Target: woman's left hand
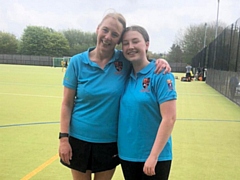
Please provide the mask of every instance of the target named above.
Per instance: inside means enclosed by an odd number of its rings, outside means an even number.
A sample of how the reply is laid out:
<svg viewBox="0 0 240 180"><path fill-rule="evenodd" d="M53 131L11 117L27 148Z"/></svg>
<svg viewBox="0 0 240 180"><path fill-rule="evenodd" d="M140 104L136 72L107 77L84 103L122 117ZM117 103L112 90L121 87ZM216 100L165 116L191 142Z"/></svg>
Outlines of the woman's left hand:
<svg viewBox="0 0 240 180"><path fill-rule="evenodd" d="M144 165L143 171L146 175L151 176L155 175L155 167L157 163L157 159L150 156L149 156Z"/></svg>
<svg viewBox="0 0 240 180"><path fill-rule="evenodd" d="M156 68L155 73L159 74L163 69L165 69L164 72L164 74L167 73L171 72L171 68L169 64L165 59L160 59L160 58L156 60Z"/></svg>

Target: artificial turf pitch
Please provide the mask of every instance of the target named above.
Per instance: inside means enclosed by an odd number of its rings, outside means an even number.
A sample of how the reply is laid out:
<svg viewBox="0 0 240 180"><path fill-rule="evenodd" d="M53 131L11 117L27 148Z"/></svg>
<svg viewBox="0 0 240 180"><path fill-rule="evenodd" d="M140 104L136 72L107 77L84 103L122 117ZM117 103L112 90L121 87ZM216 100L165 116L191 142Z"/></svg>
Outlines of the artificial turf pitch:
<svg viewBox="0 0 240 180"><path fill-rule="evenodd" d="M29 179L34 180L48 180L71 179L71 175L70 170L64 167L59 163L58 152L58 142L59 122L62 92L62 79L64 74L60 68L32 66L10 65L6 65L0 64L0 151L0 180L25 180ZM182 82L179 80L184 74L172 72L179 77L176 81L176 88L178 93L177 108L177 120L172 134L173 140L173 159L170 180L236 180L240 178L240 107L235 104L220 94L209 86L204 82L196 81L190 82ZM112 180L123 180L120 166L119 165Z"/></svg>

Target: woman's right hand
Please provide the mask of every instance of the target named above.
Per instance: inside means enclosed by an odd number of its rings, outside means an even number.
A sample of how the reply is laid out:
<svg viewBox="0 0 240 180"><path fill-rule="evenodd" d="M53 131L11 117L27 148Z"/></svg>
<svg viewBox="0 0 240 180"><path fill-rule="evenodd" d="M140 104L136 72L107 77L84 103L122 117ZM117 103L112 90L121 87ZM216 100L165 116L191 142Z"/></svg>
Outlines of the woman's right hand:
<svg viewBox="0 0 240 180"><path fill-rule="evenodd" d="M60 139L59 152L59 156L63 162L69 165L70 165L70 161L72 157L72 149L69 143L68 138L69 137L64 137Z"/></svg>

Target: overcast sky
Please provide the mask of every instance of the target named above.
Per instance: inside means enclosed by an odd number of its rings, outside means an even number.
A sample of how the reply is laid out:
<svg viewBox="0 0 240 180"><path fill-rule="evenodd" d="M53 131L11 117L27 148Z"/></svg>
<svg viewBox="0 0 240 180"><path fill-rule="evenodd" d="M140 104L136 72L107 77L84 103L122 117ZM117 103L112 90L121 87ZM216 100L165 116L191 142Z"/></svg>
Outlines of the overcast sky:
<svg viewBox="0 0 240 180"><path fill-rule="evenodd" d="M216 22L217 14L218 0L135 0L65 0L0 0L0 31L11 33L15 35L19 38L22 34L24 29L28 26L42 26L51 28L58 31L59 30L77 29L94 33L98 24L109 9L113 9L118 12L122 13L125 17L127 21L127 26L132 25L139 25L145 27L150 36L150 51L157 53L168 52L175 39L177 34L191 25L198 25L207 22L207 23ZM240 16L240 0L220 0L219 7L219 20L227 25L234 23Z"/></svg>

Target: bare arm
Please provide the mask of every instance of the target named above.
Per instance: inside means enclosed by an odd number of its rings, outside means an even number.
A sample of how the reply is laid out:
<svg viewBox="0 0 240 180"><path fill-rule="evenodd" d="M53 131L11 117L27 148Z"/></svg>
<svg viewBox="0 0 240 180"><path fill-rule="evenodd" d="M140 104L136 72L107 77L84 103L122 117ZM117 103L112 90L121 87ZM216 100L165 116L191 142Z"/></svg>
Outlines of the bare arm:
<svg viewBox="0 0 240 180"><path fill-rule="evenodd" d="M74 102L75 94L75 90L74 90L64 87L63 99L61 108L60 127L60 132L64 133L68 133L71 116L72 111ZM69 160L71 159L72 155L72 150L68 140L68 137L64 137L60 139L59 150L59 155L62 160L66 163L70 164Z"/></svg>
<svg viewBox="0 0 240 180"><path fill-rule="evenodd" d="M155 175L155 167L158 160L158 157L166 144L172 132L176 119L176 100L172 100L170 101L164 102L164 103L160 105L160 111L162 115L162 121L158 129L158 131L152 148L149 156L144 165L143 172L144 170L144 173L150 176L153 175Z"/></svg>

